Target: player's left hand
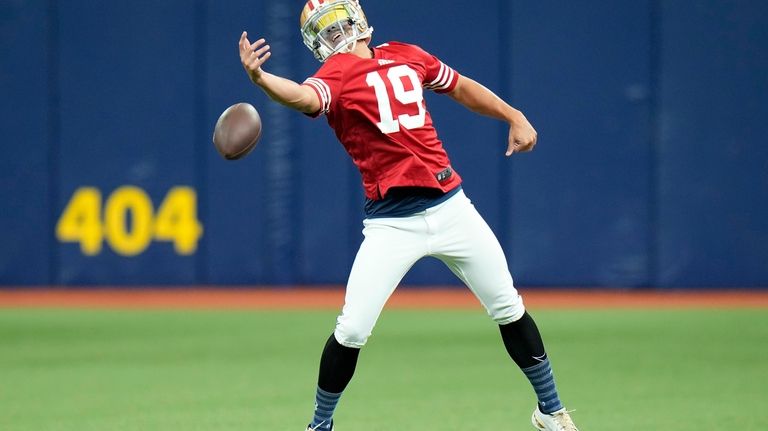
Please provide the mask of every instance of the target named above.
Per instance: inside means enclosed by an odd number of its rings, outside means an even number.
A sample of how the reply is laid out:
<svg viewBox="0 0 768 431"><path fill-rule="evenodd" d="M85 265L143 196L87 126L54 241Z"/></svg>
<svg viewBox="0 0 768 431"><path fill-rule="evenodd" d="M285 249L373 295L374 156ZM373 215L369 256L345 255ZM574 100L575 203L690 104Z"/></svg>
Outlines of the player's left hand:
<svg viewBox="0 0 768 431"><path fill-rule="evenodd" d="M506 153L506 156L510 156L514 153L521 152L529 152L535 147L537 140L537 132L524 115L518 111L519 114L515 120L510 122L510 128L508 138L508 145Z"/></svg>

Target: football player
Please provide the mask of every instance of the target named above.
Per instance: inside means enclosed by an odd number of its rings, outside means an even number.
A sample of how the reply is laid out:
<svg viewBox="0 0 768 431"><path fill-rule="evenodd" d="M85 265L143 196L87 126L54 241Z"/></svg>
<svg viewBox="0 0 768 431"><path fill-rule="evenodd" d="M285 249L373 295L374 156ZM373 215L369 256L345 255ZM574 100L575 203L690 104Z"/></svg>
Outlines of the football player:
<svg viewBox="0 0 768 431"><path fill-rule="evenodd" d="M416 45L392 41L374 47L370 45L372 30L357 0L308 0L300 15L302 40L323 66L301 84L267 72L262 67L272 54L264 38L251 43L244 31L239 42L241 61L251 80L273 100L313 117L324 116L360 171L366 198L363 240L353 264L346 287L345 302L334 331L328 339L321 355L315 409L308 431L332 431L333 414L342 393L354 374L359 352L365 344L389 296L414 263L426 255L440 259L477 297L499 327L506 350L530 381L538 400L531 422L539 430L577 431L559 398L549 360L536 325L513 284L504 253L496 237L462 190L460 174L454 170L434 127L423 97L424 89L445 94L472 111L501 120L509 125L506 155L533 150L538 135L525 116L482 85L459 73Z"/></svg>

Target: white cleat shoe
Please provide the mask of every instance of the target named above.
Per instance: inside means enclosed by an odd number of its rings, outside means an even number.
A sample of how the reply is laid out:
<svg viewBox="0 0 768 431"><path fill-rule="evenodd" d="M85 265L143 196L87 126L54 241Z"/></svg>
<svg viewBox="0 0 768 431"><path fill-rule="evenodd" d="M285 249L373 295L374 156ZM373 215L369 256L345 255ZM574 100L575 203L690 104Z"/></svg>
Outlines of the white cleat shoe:
<svg viewBox="0 0 768 431"><path fill-rule="evenodd" d="M542 413L537 406L533 413L531 420L534 427L541 431L578 431L578 429L573 422L568 411L564 408L561 409L549 414Z"/></svg>
<svg viewBox="0 0 768 431"><path fill-rule="evenodd" d="M316 431L316 429L311 427L311 423L309 426L308 424L306 431ZM333 422L332 420L331 422L331 431L334 431L335 429Z"/></svg>

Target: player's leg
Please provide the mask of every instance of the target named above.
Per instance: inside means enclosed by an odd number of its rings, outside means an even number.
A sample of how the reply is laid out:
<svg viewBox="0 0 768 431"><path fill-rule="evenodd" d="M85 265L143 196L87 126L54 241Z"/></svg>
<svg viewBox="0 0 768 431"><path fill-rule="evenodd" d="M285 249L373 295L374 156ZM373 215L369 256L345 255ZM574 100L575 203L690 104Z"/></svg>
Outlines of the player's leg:
<svg viewBox="0 0 768 431"><path fill-rule="evenodd" d="M332 333L326 343L321 356L316 392L315 407L312 421L310 422L309 429L314 430L330 430L332 426L332 417L341 395L354 374L360 349L347 347L339 344Z"/></svg>
<svg viewBox="0 0 768 431"><path fill-rule="evenodd" d="M498 323L504 344L510 356L526 375L534 389L541 409L548 414L562 409L551 368L540 333L532 317L526 312L521 298L514 286L502 248L490 228L466 197L461 197L436 213L435 223L441 225L440 236L435 243L438 247L433 251L434 255L443 261L476 295L493 319Z"/></svg>
<svg viewBox="0 0 768 431"><path fill-rule="evenodd" d="M354 374L360 349L366 342L385 304L405 274L415 262L426 254L426 240L423 222L415 218L407 218L366 220L363 232L365 236L352 267L346 289L344 306L333 333L326 344L321 357L315 410L310 430L329 431L338 401Z"/></svg>

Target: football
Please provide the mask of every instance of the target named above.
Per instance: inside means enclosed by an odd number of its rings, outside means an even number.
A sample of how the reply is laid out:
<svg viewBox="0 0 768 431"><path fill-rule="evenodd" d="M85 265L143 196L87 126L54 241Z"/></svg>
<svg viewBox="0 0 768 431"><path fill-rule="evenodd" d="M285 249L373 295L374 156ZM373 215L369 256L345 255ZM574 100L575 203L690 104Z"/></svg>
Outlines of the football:
<svg viewBox="0 0 768 431"><path fill-rule="evenodd" d="M214 129L213 140L214 145L218 152L227 160L234 160L242 158L252 151L256 146L262 134L262 124L260 116L254 106L248 103L237 103L227 108L220 116L217 121Z"/></svg>

